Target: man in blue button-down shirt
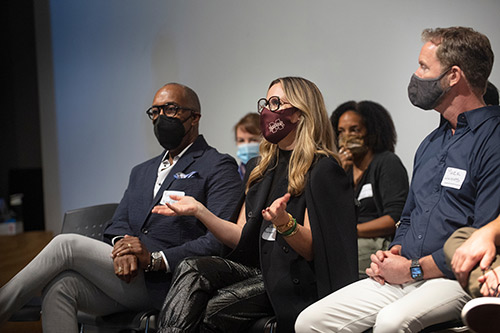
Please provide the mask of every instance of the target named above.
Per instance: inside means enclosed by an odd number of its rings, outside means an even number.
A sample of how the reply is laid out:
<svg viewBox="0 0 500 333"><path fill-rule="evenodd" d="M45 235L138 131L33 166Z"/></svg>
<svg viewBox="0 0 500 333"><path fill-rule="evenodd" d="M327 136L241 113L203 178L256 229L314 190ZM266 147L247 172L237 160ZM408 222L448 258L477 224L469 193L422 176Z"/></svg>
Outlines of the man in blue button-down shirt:
<svg viewBox="0 0 500 333"><path fill-rule="evenodd" d="M411 79L408 91L410 102L423 109L434 109L441 114L440 126L427 136L416 152L411 187L394 240L389 251L379 251L372 256L372 265L366 272L370 278L356 282L326 297L303 311L297 320L296 331L337 331L361 332L373 326L373 332L417 332L433 324L459 318L461 308L470 298L463 290L446 264L443 252L443 246L448 237L457 229L464 226L482 227L498 215L500 204L500 107L486 107L482 98L493 63L493 53L487 37L469 28L454 27L423 30L422 38L424 42L419 58L419 67Z"/></svg>

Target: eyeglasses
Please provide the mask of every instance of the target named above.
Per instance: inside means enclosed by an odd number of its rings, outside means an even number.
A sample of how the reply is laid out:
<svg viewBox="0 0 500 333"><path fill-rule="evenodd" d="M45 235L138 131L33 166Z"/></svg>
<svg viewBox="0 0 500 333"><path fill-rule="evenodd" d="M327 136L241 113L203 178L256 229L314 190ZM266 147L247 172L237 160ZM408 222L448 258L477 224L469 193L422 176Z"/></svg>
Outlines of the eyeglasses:
<svg viewBox="0 0 500 333"><path fill-rule="evenodd" d="M266 98L262 98L258 100L258 111L259 115L261 113L263 109L267 107L270 111L275 112L279 109L281 105L288 104L290 103L286 102L282 102L278 96L271 96L268 101Z"/></svg>
<svg viewBox="0 0 500 333"><path fill-rule="evenodd" d="M485 284L488 291L488 296L493 297L499 297L500 294L499 289L500 285L497 274L496 274L495 270L490 267L489 267L484 270L482 270L482 272L483 276L489 272L490 271L494 274L496 283L496 285L490 286L488 284L486 279L484 283Z"/></svg>
<svg viewBox="0 0 500 333"><path fill-rule="evenodd" d="M163 112L163 114L169 117L175 117L179 110L185 110L190 111L197 114L198 112L192 109L182 107L174 103L166 103L165 105L153 106L149 108L146 112L150 119L154 119Z"/></svg>

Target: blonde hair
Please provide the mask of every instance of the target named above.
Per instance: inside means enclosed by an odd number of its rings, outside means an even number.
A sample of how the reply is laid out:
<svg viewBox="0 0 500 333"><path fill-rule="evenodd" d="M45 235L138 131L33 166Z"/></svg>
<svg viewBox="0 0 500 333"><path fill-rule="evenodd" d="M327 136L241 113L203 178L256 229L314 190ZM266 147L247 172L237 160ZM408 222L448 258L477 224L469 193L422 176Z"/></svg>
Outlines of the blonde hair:
<svg viewBox="0 0 500 333"><path fill-rule="evenodd" d="M335 157L338 160L334 143L334 136L332 127L328 117L322 94L314 83L303 78L297 77L283 77L275 80L270 84L269 89L276 84L280 83L290 104L300 110L301 116L299 119L295 139L295 145L289 162L288 175L288 192L293 195L299 195L304 191L307 173L318 154ZM246 187L247 192L251 185L262 178L273 160L277 164L279 151L277 144L273 144L263 139L260 146L260 160L258 164L252 171L249 177Z"/></svg>

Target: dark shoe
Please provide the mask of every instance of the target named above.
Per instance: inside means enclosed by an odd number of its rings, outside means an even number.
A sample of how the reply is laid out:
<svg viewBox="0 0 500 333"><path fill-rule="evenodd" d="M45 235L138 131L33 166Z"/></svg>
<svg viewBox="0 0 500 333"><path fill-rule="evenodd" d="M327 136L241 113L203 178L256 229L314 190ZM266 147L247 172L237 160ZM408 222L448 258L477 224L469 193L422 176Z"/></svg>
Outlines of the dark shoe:
<svg viewBox="0 0 500 333"><path fill-rule="evenodd" d="M500 332L500 298L496 297L481 297L469 301L464 307L461 314L463 322L473 331L477 333L483 333Z"/></svg>

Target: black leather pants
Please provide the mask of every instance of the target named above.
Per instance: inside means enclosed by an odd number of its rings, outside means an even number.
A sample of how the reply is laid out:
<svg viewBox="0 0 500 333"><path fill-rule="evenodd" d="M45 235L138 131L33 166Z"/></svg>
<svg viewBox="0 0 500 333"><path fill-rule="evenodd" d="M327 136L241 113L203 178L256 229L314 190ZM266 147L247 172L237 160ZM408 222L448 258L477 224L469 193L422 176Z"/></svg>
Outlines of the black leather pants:
<svg viewBox="0 0 500 333"><path fill-rule="evenodd" d="M245 332L257 319L268 316L272 316L274 313L266 293L259 269L249 267L218 257L196 257L183 260L178 266L174 275L174 279L159 316L159 332Z"/></svg>

